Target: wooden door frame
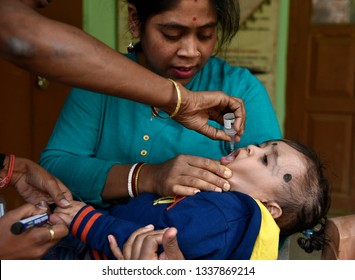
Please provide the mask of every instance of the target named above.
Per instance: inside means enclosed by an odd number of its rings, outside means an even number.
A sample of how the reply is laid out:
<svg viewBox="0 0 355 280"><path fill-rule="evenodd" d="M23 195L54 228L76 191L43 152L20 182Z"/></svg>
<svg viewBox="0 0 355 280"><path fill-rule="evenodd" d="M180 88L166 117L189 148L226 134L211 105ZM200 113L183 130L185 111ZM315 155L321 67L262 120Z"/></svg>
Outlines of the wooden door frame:
<svg viewBox="0 0 355 280"><path fill-rule="evenodd" d="M330 180L332 193L332 200L331 213L353 213L355 209L354 205L355 197L355 175L353 171L355 160L355 147L354 143L355 135L354 123L355 115L354 105L355 83L355 44L354 40L355 30L354 24L315 24L311 22L312 0L305 1L291 0L290 5L290 15L288 57L287 64L286 106L287 110L285 126L285 138L297 140L313 148L318 152L326 167L326 173Z"/></svg>
<svg viewBox="0 0 355 280"><path fill-rule="evenodd" d="M306 57L308 56L310 45L303 46L304 42L307 42L307 34L306 30L308 30L310 23L311 5L311 1L290 0L289 31L288 49L287 68L286 93L285 104L286 102L285 131L285 138L288 138L296 140L303 138L301 129L293 129L293 131L297 131L297 134L293 133L291 134L290 128L298 128L300 123L304 123L297 118L291 117L297 115L296 108L300 108L305 105L299 97L300 94L306 94L307 88L307 72L303 69L308 69L305 65L307 64ZM302 56L294 56L295 50L304 52ZM303 15L302 19L298 18L299 11L303 11ZM297 83L290 83L289 80L297 80ZM303 63L299 62L300 57L304 59ZM300 79L300 73L304 76ZM293 35L297 33L297 37Z"/></svg>

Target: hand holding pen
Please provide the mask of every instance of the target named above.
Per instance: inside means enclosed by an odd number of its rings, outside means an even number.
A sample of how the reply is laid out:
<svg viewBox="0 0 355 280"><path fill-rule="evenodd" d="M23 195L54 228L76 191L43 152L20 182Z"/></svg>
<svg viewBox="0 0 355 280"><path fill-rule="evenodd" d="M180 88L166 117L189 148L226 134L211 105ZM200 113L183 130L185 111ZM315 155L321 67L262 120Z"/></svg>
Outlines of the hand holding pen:
<svg viewBox="0 0 355 280"><path fill-rule="evenodd" d="M68 228L60 218L56 214L49 215L49 220L45 225L32 227L17 235L13 234L10 230L13 224L27 217L40 214L44 214L44 210L30 204L26 204L22 206L7 212L7 214L0 219L0 227L9 229L6 231L2 231L2 235L0 241L0 246L3 250L0 250L0 259L39 259L62 238L68 234Z"/></svg>
<svg viewBox="0 0 355 280"><path fill-rule="evenodd" d="M13 234L18 235L27 230L37 226L41 226L48 222L49 220L49 214L46 212L44 213L36 214L22 219L18 221L13 224L12 225L10 229ZM52 213L56 205L54 204L48 205L45 201L41 201L40 203L36 205L38 207L44 211L48 211L47 210L48 207ZM54 238L54 233L53 229L49 226L49 231L51 235L51 242Z"/></svg>

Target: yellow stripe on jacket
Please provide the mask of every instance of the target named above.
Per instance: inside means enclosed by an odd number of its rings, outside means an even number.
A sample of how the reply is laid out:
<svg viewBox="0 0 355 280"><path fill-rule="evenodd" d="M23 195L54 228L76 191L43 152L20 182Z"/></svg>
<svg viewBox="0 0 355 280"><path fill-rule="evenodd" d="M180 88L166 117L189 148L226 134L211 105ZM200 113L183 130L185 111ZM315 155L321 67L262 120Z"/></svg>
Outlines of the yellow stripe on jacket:
<svg viewBox="0 0 355 280"><path fill-rule="evenodd" d="M278 256L280 227L279 228L274 219L268 210L260 201L256 200L259 206L261 211L262 219L259 233L257 239L255 243L251 257L252 260L276 260Z"/></svg>

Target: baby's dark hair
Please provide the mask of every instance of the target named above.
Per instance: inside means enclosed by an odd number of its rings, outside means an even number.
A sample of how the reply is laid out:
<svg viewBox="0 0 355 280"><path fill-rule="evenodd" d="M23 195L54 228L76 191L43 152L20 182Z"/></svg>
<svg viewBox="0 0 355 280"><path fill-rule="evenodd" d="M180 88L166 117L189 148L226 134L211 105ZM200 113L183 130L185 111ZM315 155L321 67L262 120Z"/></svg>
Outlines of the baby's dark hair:
<svg viewBox="0 0 355 280"><path fill-rule="evenodd" d="M230 43L230 42L239 30L240 12L239 0L210 0L215 8L217 16L218 27L220 34L218 41L217 52L222 49L224 45ZM139 24L140 24L141 32L144 32L145 25L147 20L152 16L156 15L162 12L170 10L177 6L182 0L125 0L130 4L134 5L136 7Z"/></svg>
<svg viewBox="0 0 355 280"><path fill-rule="evenodd" d="M315 250L322 250L324 246L329 240L326 239L325 231L325 227L327 219L325 216L319 223L315 228L309 229L303 232L304 236L297 239L298 244L302 249L308 253L312 253Z"/></svg>
<svg viewBox="0 0 355 280"><path fill-rule="evenodd" d="M280 228L281 237L285 237L298 232L303 232L306 230L315 228L317 225L322 224L330 207L330 188L329 183L324 174L324 168L317 154L310 148L302 144L295 141L285 140L281 140L302 154L306 162L306 173L298 178L293 178L288 182L284 182L282 189L277 200L282 210L282 215L276 221ZM313 232L312 237L319 239L314 244L317 249L321 249L323 231L322 227L318 230ZM305 242L300 241L299 245L304 249ZM307 246L311 246L308 241ZM318 234L320 238L315 237Z"/></svg>

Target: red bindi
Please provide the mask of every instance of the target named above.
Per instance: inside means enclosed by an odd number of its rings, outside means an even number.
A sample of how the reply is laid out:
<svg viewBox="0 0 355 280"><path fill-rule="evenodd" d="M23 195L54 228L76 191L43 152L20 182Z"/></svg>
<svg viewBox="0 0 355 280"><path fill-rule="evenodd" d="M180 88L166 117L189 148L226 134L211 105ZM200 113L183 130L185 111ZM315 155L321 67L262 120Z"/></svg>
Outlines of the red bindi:
<svg viewBox="0 0 355 280"><path fill-rule="evenodd" d="M195 17L193 17L192 20L195 21L198 19Z"/></svg>

